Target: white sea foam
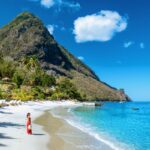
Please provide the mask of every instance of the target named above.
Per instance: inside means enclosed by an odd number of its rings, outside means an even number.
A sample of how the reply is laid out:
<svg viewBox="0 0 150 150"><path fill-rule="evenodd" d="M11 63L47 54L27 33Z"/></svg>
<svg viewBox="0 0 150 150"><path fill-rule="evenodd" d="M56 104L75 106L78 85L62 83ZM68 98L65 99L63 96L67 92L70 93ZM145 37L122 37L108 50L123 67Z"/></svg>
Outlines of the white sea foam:
<svg viewBox="0 0 150 150"><path fill-rule="evenodd" d="M57 117L61 118L65 120L71 125L77 128L83 132L88 134L89 135L93 137L99 141L105 144L111 148L109 149L118 150L132 150L130 149L134 150L134 148L132 148L127 145L123 143L119 142L116 140L112 138L109 137L111 136L107 136L105 134L107 133L102 134L104 133L97 132L94 128L95 127L92 127L88 124L83 123L83 121L81 121L81 119L73 114L73 117L68 117L57 114L54 112L51 113L56 117ZM67 112L70 113L72 112L72 108L68 108Z"/></svg>
<svg viewBox="0 0 150 150"><path fill-rule="evenodd" d="M81 130L81 131L86 133L93 137L101 142L102 142L109 146L111 149L116 150L131 150L131 148L130 148L126 145L122 143L118 143L120 142L113 140L114 141L110 141L112 140L107 138L107 141L105 136L105 138L101 135L95 131L91 129L93 128L90 127L90 125L81 125L78 121L78 123L74 121L67 119L65 120L71 125Z"/></svg>

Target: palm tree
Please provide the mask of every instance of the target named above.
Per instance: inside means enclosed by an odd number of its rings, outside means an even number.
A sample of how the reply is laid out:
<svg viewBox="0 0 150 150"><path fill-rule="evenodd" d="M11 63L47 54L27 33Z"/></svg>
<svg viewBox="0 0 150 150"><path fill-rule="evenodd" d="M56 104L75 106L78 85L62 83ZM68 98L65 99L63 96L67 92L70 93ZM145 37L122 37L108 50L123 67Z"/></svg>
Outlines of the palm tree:
<svg viewBox="0 0 150 150"><path fill-rule="evenodd" d="M39 64L38 59L34 56L32 57L27 57L23 58L22 63L25 68L26 69L30 71L35 71L38 67L39 69Z"/></svg>

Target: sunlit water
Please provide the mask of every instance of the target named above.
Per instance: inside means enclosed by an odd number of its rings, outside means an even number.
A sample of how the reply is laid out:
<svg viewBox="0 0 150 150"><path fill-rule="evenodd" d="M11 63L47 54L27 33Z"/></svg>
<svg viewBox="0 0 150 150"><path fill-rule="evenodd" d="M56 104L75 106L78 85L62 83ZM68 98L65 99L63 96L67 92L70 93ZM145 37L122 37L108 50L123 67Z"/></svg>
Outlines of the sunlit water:
<svg viewBox="0 0 150 150"><path fill-rule="evenodd" d="M91 106L79 107L69 110L77 117L70 117L72 118L70 121L72 124L78 127L99 140L100 140L109 145L110 145L110 147L114 149L135 150L150 150L150 103L146 102L130 102L128 103L106 103L101 107L93 107ZM133 110L133 108L139 108L139 110Z"/></svg>

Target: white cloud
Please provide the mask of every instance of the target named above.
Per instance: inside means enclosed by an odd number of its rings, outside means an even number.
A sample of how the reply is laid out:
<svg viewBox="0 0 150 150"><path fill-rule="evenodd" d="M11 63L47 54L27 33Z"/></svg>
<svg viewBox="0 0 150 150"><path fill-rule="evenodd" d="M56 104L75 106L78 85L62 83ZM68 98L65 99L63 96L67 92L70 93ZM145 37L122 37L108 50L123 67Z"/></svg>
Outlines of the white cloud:
<svg viewBox="0 0 150 150"><path fill-rule="evenodd" d="M143 49L145 48L145 46L143 42L140 43L140 48Z"/></svg>
<svg viewBox="0 0 150 150"><path fill-rule="evenodd" d="M77 18L74 22L74 28L73 32L75 35L76 42L80 42L95 41L108 41L112 39L112 38L115 34L124 30L127 28L127 20L125 17L119 16L121 15L117 12L115 11L103 10L95 14L84 16L86 17L81 17Z"/></svg>
<svg viewBox="0 0 150 150"><path fill-rule="evenodd" d="M134 44L134 42L132 41L128 41L130 42L125 42L124 44L124 48L127 48Z"/></svg>
<svg viewBox="0 0 150 150"><path fill-rule="evenodd" d="M79 10L81 6L80 5L78 2L76 2L68 0L30 0L28 1L36 2L40 2L42 6L44 6L46 8L50 8L56 6L56 8L60 9L58 10L60 11L62 7L70 8L75 10Z"/></svg>
<svg viewBox="0 0 150 150"><path fill-rule="evenodd" d="M56 26L52 25L47 25L47 28L50 34L53 34L54 30L54 27Z"/></svg>
<svg viewBox="0 0 150 150"><path fill-rule="evenodd" d="M84 59L84 57L82 56L78 56L78 59L83 61Z"/></svg>
<svg viewBox="0 0 150 150"><path fill-rule="evenodd" d="M54 0L41 0L41 5L47 8L52 8L50 7L54 6L55 3Z"/></svg>
<svg viewBox="0 0 150 150"><path fill-rule="evenodd" d="M64 27L59 26L55 24L49 24L46 26L50 34L53 34L56 29L60 31L66 31L66 28Z"/></svg>
<svg viewBox="0 0 150 150"><path fill-rule="evenodd" d="M75 9L80 9L80 7L81 7L79 3L71 2L62 0L58 0L58 4L64 7L69 7Z"/></svg>

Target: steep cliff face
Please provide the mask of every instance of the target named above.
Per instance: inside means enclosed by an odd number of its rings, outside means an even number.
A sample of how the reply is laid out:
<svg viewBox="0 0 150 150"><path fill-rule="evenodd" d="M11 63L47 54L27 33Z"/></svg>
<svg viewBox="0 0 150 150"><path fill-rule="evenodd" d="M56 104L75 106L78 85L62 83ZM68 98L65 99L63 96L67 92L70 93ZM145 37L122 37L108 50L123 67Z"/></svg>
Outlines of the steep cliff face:
<svg viewBox="0 0 150 150"><path fill-rule="evenodd" d="M29 56L36 56L40 63L42 69L46 70L47 74L52 74L56 76L65 76L72 79L77 88L83 93L87 95L87 99L93 99L98 98L102 100L129 100L128 96L124 93L120 91L115 88L113 88L99 80L99 79L91 69L86 65L82 62L76 58L63 47L57 43L53 36L50 34L39 18L28 12L24 12L18 16L11 22L7 25L0 29L0 53L5 57L11 57L14 61L19 62L23 58Z"/></svg>

